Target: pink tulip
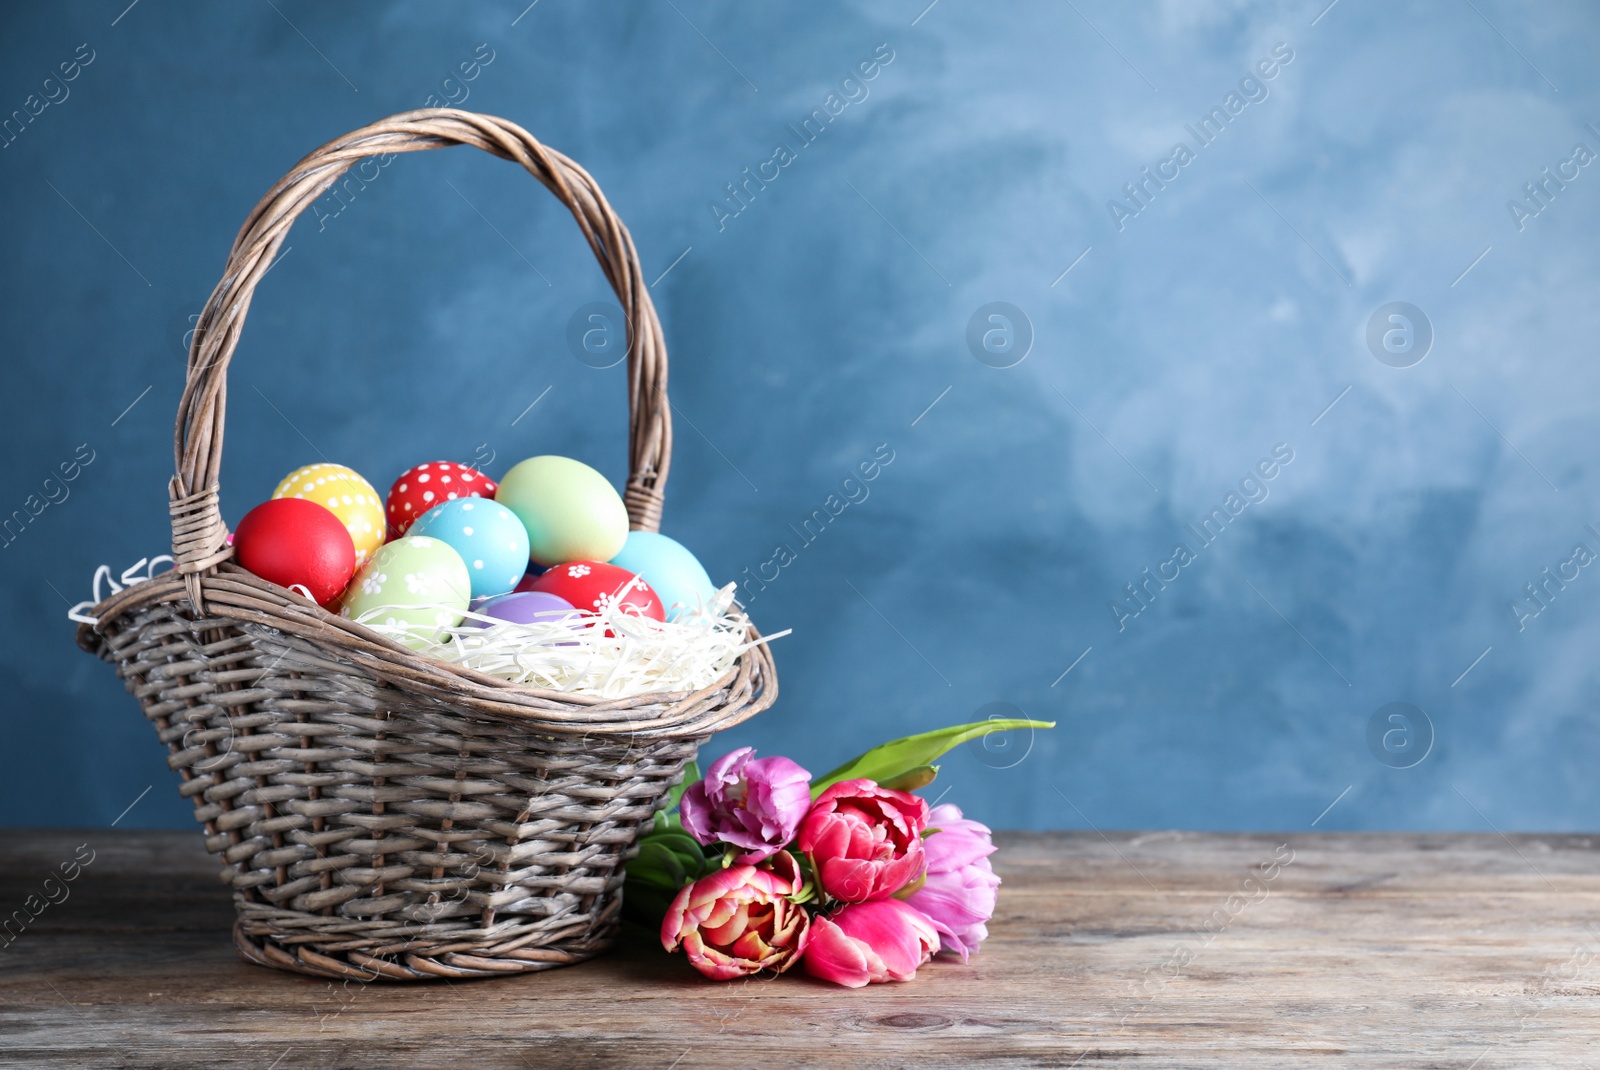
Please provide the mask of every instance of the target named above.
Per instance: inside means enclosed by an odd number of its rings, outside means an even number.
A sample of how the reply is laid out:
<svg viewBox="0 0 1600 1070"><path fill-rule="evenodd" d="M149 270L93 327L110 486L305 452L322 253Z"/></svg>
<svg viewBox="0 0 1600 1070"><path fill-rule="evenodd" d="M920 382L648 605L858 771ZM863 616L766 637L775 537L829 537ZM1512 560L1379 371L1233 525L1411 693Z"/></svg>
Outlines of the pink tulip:
<svg viewBox="0 0 1600 1070"><path fill-rule="evenodd" d="M766 970L781 974L796 962L805 950L811 931L809 913L784 897L797 893L803 884L797 860L787 852L781 852L761 867L745 864L721 869L683 888L670 905L661 928L661 942L669 953L682 946L693 966L705 976L715 980L728 980Z"/></svg>
<svg viewBox="0 0 1600 1070"><path fill-rule="evenodd" d="M928 825L936 830L924 840L927 863L926 882L904 901L927 916L941 936L941 950L958 953L964 962L987 936L986 923L995 913L1000 878L994 874L988 856L995 850L989 828L978 822L964 819L955 805L947 804L932 808Z"/></svg>
<svg viewBox="0 0 1600 1070"><path fill-rule="evenodd" d="M927 917L901 900L884 899L850 905L831 915L817 915L813 921L810 940L801 963L807 973L815 977L852 988L872 983L909 980L939 947L939 934Z"/></svg>
<svg viewBox="0 0 1600 1070"><path fill-rule="evenodd" d="M722 841L744 849L734 860L740 863L753 863L768 858L790 841L811 803L808 772L786 757L776 756L751 760L754 749L747 746L729 753L712 764L703 779L686 789L680 803L680 816L684 828L702 845Z"/></svg>
<svg viewBox="0 0 1600 1070"><path fill-rule="evenodd" d="M925 800L910 793L883 788L867 778L835 783L819 796L801 824L796 846L810 858L818 885L831 898L851 903L884 899L916 880L923 872L925 862L922 835L929 813Z"/></svg>

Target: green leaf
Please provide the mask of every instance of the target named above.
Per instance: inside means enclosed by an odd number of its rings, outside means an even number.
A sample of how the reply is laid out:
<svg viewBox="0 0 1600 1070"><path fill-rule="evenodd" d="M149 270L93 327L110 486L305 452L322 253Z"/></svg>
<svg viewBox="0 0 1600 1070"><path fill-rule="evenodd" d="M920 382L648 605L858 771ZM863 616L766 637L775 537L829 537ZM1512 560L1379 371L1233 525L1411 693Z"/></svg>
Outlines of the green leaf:
<svg viewBox="0 0 1600 1070"><path fill-rule="evenodd" d="M939 766L931 765L918 766L888 780L880 782L880 786L894 790L913 791L924 787L935 779L939 770Z"/></svg>
<svg viewBox="0 0 1600 1070"><path fill-rule="evenodd" d="M640 839L641 844L658 844L666 846L677 852L687 854L695 858L704 860L704 852L699 843L688 833L680 828L670 828L651 831Z"/></svg>
<svg viewBox="0 0 1600 1070"><path fill-rule="evenodd" d="M893 894L891 898L906 900L923 888L926 883L927 877L926 872L914 881Z"/></svg>
<svg viewBox="0 0 1600 1070"><path fill-rule="evenodd" d="M652 832L640 841L640 850L646 843L671 852L689 880L697 880L706 874L710 867L706 859L706 850L681 828L673 828L667 832Z"/></svg>
<svg viewBox="0 0 1600 1070"><path fill-rule="evenodd" d="M669 905L684 885L705 875L708 865L701 845L680 828L671 827L658 821L655 828L640 838L638 855L627 866L624 887L624 915L630 919L645 925L659 927Z"/></svg>
<svg viewBox="0 0 1600 1070"><path fill-rule="evenodd" d="M638 857L627 866L627 879L675 889L680 887L690 878L680 858L664 845L657 843L646 843L641 846Z"/></svg>
<svg viewBox="0 0 1600 1070"><path fill-rule="evenodd" d="M867 778L882 784L907 774L920 767L929 765L937 758L958 745L994 732L1026 728L1053 728L1056 723L1024 719L994 719L986 721L953 726L895 740L876 747L847 762L824 776L813 781L812 794L815 799L830 785L845 780Z"/></svg>
<svg viewBox="0 0 1600 1070"><path fill-rule="evenodd" d="M676 889L669 890L656 887L634 879L630 875L624 886L623 911L626 918L658 933L663 920L677 893Z"/></svg>
<svg viewBox="0 0 1600 1070"><path fill-rule="evenodd" d="M688 787L703 778L696 761L690 761L685 768L682 781L669 791L669 810L676 811L682 796Z"/></svg>

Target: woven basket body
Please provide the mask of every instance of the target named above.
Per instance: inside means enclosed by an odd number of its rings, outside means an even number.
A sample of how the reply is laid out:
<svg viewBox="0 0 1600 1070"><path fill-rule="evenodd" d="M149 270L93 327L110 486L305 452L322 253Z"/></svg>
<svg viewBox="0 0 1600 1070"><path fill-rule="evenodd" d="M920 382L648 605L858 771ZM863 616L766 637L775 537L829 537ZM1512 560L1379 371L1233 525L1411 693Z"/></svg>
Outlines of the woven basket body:
<svg viewBox="0 0 1600 1070"><path fill-rule="evenodd" d="M570 208L621 302L629 323L630 476L624 495L634 529L656 530L672 444L664 344L628 233L583 169L504 120L446 108L401 114L331 142L301 161L257 206L235 242L225 274L199 319L178 420L171 498L175 568L102 601L78 635L80 645L112 663L159 733L236 898L235 944L250 961L330 978L407 980L491 976L573 963L605 950L617 932L623 870L637 839L705 738L770 706L776 695L776 678L765 645L753 646L721 680L698 692L606 699L528 688L428 658L232 565L217 500L227 370L253 292L296 216L364 157L467 143L521 164Z"/></svg>

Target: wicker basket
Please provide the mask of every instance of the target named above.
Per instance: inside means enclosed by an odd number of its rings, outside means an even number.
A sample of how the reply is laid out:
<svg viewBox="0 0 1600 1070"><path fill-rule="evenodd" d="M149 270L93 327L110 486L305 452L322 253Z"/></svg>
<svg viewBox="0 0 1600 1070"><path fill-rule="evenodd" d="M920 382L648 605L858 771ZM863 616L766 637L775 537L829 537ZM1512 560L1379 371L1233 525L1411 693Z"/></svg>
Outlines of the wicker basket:
<svg viewBox="0 0 1600 1070"><path fill-rule="evenodd" d="M629 326L630 472L624 495L633 529L656 530L672 444L665 347L630 235L584 169L505 120L449 108L402 113L330 142L300 161L252 211L235 241L224 274L199 318L177 421L170 498L175 568L106 599L92 611L99 624L79 626L79 645L113 663L157 730L236 899L236 947L251 962L331 978L414 980L502 975L575 963L606 949L617 933L624 862L702 741L772 705L778 685L766 646L753 646L716 684L699 691L607 700L521 686L426 657L234 566L217 500L227 371L255 290L296 218L360 159L468 144L522 165L570 209L622 304Z"/></svg>

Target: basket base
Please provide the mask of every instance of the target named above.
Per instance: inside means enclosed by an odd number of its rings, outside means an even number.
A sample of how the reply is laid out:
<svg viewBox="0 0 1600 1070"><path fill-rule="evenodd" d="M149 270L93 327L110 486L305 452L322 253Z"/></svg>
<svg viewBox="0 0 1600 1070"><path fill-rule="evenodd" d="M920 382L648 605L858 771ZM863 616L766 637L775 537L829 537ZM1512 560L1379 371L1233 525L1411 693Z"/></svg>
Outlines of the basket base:
<svg viewBox="0 0 1600 1070"><path fill-rule="evenodd" d="M333 980L366 982L452 980L497 977L544 970L583 962L609 950L615 944L614 934L579 945L560 948L522 948L494 955L466 950L446 951L437 955L409 953L402 956L378 958L351 951L336 955L324 955L305 945L283 945L268 935L251 935L241 921L235 921L232 940L241 957L252 964Z"/></svg>
<svg viewBox="0 0 1600 1070"><path fill-rule="evenodd" d="M235 945L247 962L331 980L366 982L493 977L579 963L610 948L618 935L625 865L710 731L736 721L768 697L749 690L768 673L757 657L717 688L685 697L643 696L638 705L570 703L538 692L539 717L506 711L507 703L452 690L445 667L392 666L364 648L354 653L337 628L279 629L254 619L197 618L179 579L163 576L132 588L145 602L112 607L83 639L116 667L161 737L235 899ZM211 581L213 605L237 596L253 608L275 592L233 565ZM621 722L574 735L594 715ZM680 707L714 721L675 723ZM297 609L284 620L305 624Z"/></svg>

